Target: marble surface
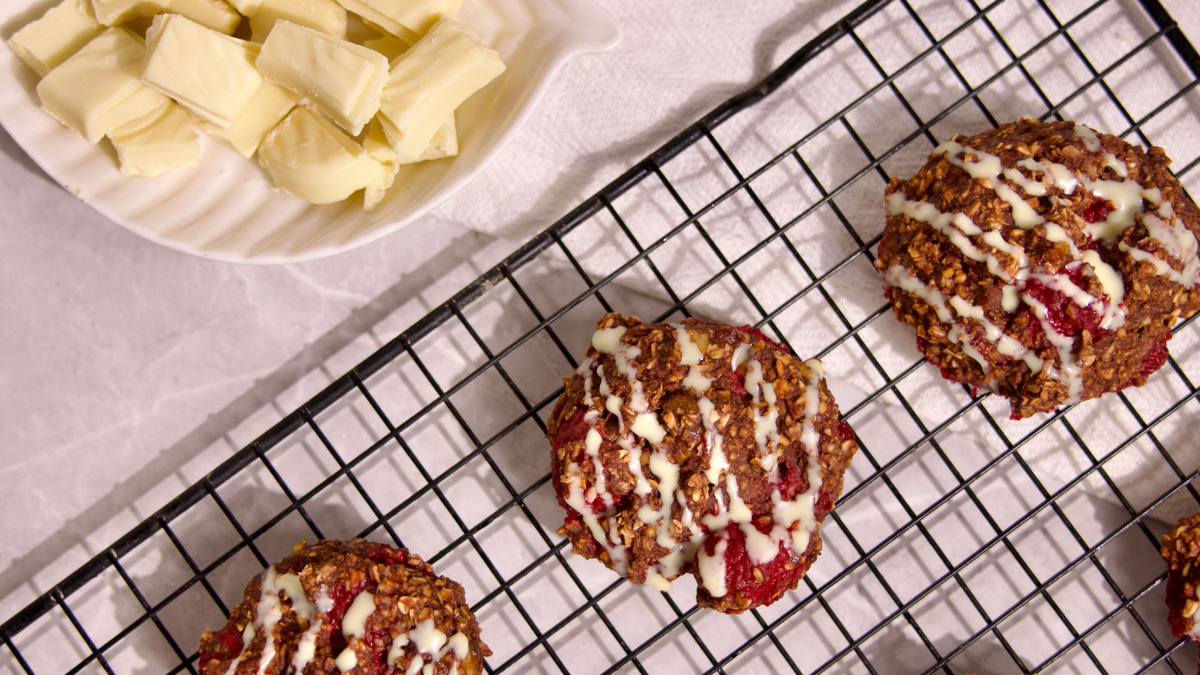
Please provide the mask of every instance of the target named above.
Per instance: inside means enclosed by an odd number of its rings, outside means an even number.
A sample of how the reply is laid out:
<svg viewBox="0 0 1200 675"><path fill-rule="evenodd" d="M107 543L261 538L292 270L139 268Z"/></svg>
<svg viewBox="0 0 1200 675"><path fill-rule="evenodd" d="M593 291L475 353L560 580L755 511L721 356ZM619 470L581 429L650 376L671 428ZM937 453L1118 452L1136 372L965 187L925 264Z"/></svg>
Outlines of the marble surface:
<svg viewBox="0 0 1200 675"><path fill-rule="evenodd" d="M753 82L797 46L859 3L831 0L725 2L710 0L652 11L634 0L596 0L623 27L624 41L606 53L579 57L567 63L549 94L515 138L478 180L413 227L372 245L328 259L285 266L238 266L194 258L144 241L93 212L45 175L0 129L0 354L0 485L0 510L6 522L0 544L0 615L9 616L336 377L518 246L522 238L543 228L713 106ZM1190 0L1163 0L1193 38L1200 37L1200 7ZM652 83L662 93L646 100L631 83Z"/></svg>

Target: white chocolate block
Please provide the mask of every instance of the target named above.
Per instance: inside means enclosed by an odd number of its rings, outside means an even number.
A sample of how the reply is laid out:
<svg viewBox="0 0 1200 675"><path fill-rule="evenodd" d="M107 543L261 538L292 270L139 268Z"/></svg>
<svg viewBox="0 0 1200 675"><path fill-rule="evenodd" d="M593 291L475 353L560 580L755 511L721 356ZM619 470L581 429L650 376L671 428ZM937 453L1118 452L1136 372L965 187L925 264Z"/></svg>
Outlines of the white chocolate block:
<svg viewBox="0 0 1200 675"><path fill-rule="evenodd" d="M352 135L358 135L379 109L381 93L388 79L388 63L385 56L368 48L325 34L317 30L286 21L279 21L263 45L257 60L257 68L267 79L308 98Z"/></svg>
<svg viewBox="0 0 1200 675"><path fill-rule="evenodd" d="M41 77L72 55L105 28L95 19L89 0L63 0L60 4L48 10L43 16L20 29L8 41L9 47Z"/></svg>
<svg viewBox="0 0 1200 675"><path fill-rule="evenodd" d="M258 91L244 110L229 128L225 129L210 128L206 129L210 134L227 142L241 154L248 158L252 156L267 133L277 125L300 100L298 95L265 79Z"/></svg>
<svg viewBox="0 0 1200 675"><path fill-rule="evenodd" d="M329 35L344 39L347 35L348 22L346 10L334 0L261 0L258 8L250 20L251 32L251 41L261 44L265 41L277 21L286 21L308 27Z"/></svg>
<svg viewBox="0 0 1200 675"><path fill-rule="evenodd" d="M167 11L173 13L182 15L212 30L228 35L232 35L240 24L242 17L226 0L169 0Z"/></svg>
<svg viewBox="0 0 1200 675"><path fill-rule="evenodd" d="M395 23L418 35L423 35L440 19L452 19L457 13L463 0L363 0L371 10L388 18Z"/></svg>
<svg viewBox="0 0 1200 675"><path fill-rule="evenodd" d="M180 106L170 102L156 118L134 130L128 132L114 131L109 137L117 153L122 175L129 176L154 176L170 169L194 166L198 163L200 142L190 118Z"/></svg>
<svg viewBox="0 0 1200 675"><path fill-rule="evenodd" d="M335 0L346 10L361 17L371 24L373 24L386 34L385 39L390 38L403 44L404 48L391 55L364 41L363 44L388 55L390 59L402 52L421 36L410 30L393 19L368 6L364 0Z"/></svg>
<svg viewBox="0 0 1200 675"><path fill-rule="evenodd" d="M168 0L91 0L95 17L102 24L109 26L114 26L136 18L153 16L166 10Z"/></svg>
<svg viewBox="0 0 1200 675"><path fill-rule="evenodd" d="M505 67L497 52L482 44L473 32L453 20L443 19L392 64L388 81L383 93L380 110L381 122L392 146L401 158L412 161L419 159L446 118L466 99L504 71Z"/></svg>
<svg viewBox="0 0 1200 675"><path fill-rule="evenodd" d="M146 117L163 105L166 99L159 93L141 83L140 75L145 49L140 41L123 28L107 28L43 78L36 87L43 109L60 122L84 136L90 143L96 143L111 131L133 121Z"/></svg>
<svg viewBox="0 0 1200 675"><path fill-rule="evenodd" d="M298 198L314 203L330 203L343 200L355 192L382 179L383 167L357 143L340 129L306 106L298 106L274 129L266 136L258 150L259 163L277 186Z"/></svg>
<svg viewBox="0 0 1200 675"><path fill-rule="evenodd" d="M218 128L228 128L247 106L264 79L255 66L255 46L205 27L181 15L163 14L156 17L147 33L146 57L142 73L142 82L169 96L202 119Z"/></svg>

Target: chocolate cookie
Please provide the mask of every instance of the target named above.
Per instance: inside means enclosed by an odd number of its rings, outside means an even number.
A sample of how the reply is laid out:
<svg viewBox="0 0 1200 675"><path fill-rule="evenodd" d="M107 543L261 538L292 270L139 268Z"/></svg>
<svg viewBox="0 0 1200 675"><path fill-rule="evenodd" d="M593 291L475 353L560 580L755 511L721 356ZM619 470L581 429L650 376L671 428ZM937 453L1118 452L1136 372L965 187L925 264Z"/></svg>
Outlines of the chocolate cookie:
<svg viewBox="0 0 1200 675"><path fill-rule="evenodd" d="M697 603L730 614L769 604L796 586L820 552L819 526L841 492L843 475L857 447L851 429L839 420L839 411L824 381L820 362L799 359L752 327L738 328L692 319L679 323L648 323L611 313L600 320L582 366L569 377L548 423L554 488L567 516L559 532L569 538L576 553L599 560L634 582L664 589L678 576L691 573L698 579Z"/></svg>
<svg viewBox="0 0 1200 675"><path fill-rule="evenodd" d="M918 347L946 378L995 392L1010 400L1014 419L1143 383L1167 358L1166 344L1175 321L1200 309L1200 260L1196 257L1200 213L1168 169L1169 160L1160 148L1143 149L1075 123L1023 119L969 138L958 136L936 148L925 165L909 180L892 179L886 190L887 221L876 262L897 317L916 328Z"/></svg>

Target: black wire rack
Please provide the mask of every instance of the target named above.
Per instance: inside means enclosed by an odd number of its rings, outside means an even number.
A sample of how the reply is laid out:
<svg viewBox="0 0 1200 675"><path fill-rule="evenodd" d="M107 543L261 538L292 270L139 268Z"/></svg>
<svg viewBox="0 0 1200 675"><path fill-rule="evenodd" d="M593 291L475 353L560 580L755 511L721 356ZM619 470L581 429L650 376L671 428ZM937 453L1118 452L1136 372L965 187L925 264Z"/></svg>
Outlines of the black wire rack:
<svg viewBox="0 0 1200 675"><path fill-rule="evenodd" d="M0 671L9 672L195 673L197 640L204 627L219 627L248 579L303 538L364 536L410 547L465 587L492 651L487 672L868 672L872 673L1193 672L1197 654L1167 627L1158 539L1177 515L1197 510L1200 443L1188 427L1197 414L1200 331L1191 320L1178 325L1169 362L1143 387L1024 421L1009 420L1006 402L942 381L887 309L871 259L882 228L881 192L889 176L910 174L940 140L1022 116L1075 120L1169 152L1177 175L1194 194L1200 158L1200 56L1157 1L871 0L803 47L759 85L718 107L360 363L0 626ZM694 315L759 326L803 356L820 356L845 417L861 438L842 498L822 529L824 552L799 588L768 608L728 617L695 607L694 584L683 578L667 593L627 584L599 564L575 557L555 530L562 520L549 483L544 421L569 370L576 367L597 318L610 309L662 321Z"/></svg>

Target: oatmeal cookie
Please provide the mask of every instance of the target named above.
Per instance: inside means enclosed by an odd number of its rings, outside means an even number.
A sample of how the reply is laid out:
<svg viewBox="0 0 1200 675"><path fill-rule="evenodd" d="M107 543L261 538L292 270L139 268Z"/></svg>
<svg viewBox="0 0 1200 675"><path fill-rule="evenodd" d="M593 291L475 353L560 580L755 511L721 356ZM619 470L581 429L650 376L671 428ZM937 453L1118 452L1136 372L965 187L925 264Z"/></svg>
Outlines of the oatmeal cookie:
<svg viewBox="0 0 1200 675"><path fill-rule="evenodd" d="M857 446L825 383L820 362L801 360L751 327L737 328L699 320L649 324L613 313L600 320L583 364L568 379L548 423L554 489L567 515L559 532L568 537L577 555L598 559L633 582L666 589L674 578L690 573L697 577L697 604L731 614L769 604L797 585L822 548L817 529L842 491L843 475Z"/></svg>
<svg viewBox="0 0 1200 675"><path fill-rule="evenodd" d="M1162 539L1161 554L1167 563L1168 571L1166 594L1166 604L1168 608L1168 620L1173 634L1178 637L1200 642L1200 626L1197 622L1197 610L1200 606L1197 587L1200 582L1200 513L1182 518Z"/></svg>
<svg viewBox="0 0 1200 675"><path fill-rule="evenodd" d="M1015 419L1142 383L1167 360L1166 345L1175 321L1200 309L1200 262L1197 252L1200 212L1168 169L1170 160L1159 147L1146 150L1072 122L1044 122L1022 119L969 138L958 136L936 148L925 165L909 180L893 179L886 188L887 221L876 262L897 318L915 327L920 351L949 379L998 393L1010 400Z"/></svg>
<svg viewBox="0 0 1200 675"><path fill-rule="evenodd" d="M198 668L202 675L353 673L381 675L387 673L474 674L483 672L483 658L491 654L480 638L478 623L466 604L462 586L437 574L415 554L382 544L358 540L322 540L310 546L301 541L294 552L251 580L245 590L244 600L233 609L226 626L217 632L205 631L201 639Z"/></svg>

